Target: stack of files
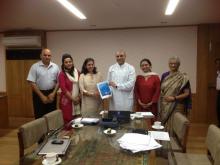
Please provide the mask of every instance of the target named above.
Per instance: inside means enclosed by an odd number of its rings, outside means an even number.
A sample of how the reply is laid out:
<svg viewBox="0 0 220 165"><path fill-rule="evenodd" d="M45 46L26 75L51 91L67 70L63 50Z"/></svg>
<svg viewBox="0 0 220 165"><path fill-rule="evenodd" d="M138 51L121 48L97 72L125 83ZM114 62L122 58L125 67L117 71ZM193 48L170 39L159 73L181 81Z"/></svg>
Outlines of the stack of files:
<svg viewBox="0 0 220 165"><path fill-rule="evenodd" d="M129 150L133 153L140 152L140 151L144 151L156 149L161 147L161 145L154 140L154 138L148 135L146 135L135 133L125 133L122 137L117 140L121 148L128 150Z"/></svg>

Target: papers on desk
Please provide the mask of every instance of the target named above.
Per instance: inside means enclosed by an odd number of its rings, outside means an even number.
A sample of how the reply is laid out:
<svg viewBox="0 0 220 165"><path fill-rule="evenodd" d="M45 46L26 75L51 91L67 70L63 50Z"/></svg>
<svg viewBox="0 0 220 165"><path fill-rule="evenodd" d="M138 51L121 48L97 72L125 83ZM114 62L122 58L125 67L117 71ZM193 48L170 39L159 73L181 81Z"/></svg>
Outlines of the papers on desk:
<svg viewBox="0 0 220 165"><path fill-rule="evenodd" d="M144 118L142 117L147 118L154 118L154 114L153 116L152 112L138 112L134 113L130 115L132 120L135 118Z"/></svg>
<svg viewBox="0 0 220 165"><path fill-rule="evenodd" d="M122 137L117 140L120 145L123 149L125 149L129 150L134 153L142 151L150 150L154 149L159 148L162 146L154 140L154 138L148 135L146 135L135 133L125 133Z"/></svg>
<svg viewBox="0 0 220 165"><path fill-rule="evenodd" d="M152 112L139 112L142 116L146 117L153 118L154 116Z"/></svg>
<svg viewBox="0 0 220 165"><path fill-rule="evenodd" d="M107 115L108 111L109 110L103 110L98 114L102 115L106 113Z"/></svg>
<svg viewBox="0 0 220 165"><path fill-rule="evenodd" d="M81 123L88 124L97 124L99 122L99 118L83 118L81 121Z"/></svg>
<svg viewBox="0 0 220 165"><path fill-rule="evenodd" d="M160 131L148 131L151 137L152 136L154 139L159 140L170 141L170 138L168 132Z"/></svg>
<svg viewBox="0 0 220 165"><path fill-rule="evenodd" d="M73 123L77 123L88 124L97 124L99 122L99 118L76 118L78 119L75 119L74 118Z"/></svg>

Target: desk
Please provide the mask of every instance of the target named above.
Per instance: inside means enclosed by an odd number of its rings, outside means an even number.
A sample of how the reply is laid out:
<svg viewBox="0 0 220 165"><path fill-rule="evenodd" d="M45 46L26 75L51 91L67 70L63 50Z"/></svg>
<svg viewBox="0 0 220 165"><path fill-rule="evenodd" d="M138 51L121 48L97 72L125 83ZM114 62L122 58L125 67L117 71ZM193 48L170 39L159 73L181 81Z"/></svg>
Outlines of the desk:
<svg viewBox="0 0 220 165"><path fill-rule="evenodd" d="M120 148L117 139L121 137L125 132L131 132L133 128L142 128L147 129L150 125L150 119L146 119L140 120L134 120L127 124L123 124L117 129L117 133L112 136L105 135L102 128L98 125L92 126L87 125L82 128L74 129L72 132L71 141L72 141L67 151L66 155L62 157L62 165L139 165L154 164L155 158L157 157L155 153L151 151L142 152L134 154L133 155L130 151L126 151ZM42 161L38 161L39 165Z"/></svg>

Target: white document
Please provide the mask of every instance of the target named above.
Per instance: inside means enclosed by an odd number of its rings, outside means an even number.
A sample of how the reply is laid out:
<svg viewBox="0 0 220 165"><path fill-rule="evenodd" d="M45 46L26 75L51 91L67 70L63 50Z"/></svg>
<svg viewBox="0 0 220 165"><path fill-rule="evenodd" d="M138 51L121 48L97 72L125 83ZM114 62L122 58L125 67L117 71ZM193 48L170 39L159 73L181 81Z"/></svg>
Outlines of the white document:
<svg viewBox="0 0 220 165"><path fill-rule="evenodd" d="M154 149L159 148L162 146L154 140L154 138L148 135L146 135L135 133L125 133L122 137L117 140L122 148L125 149L129 150L134 153L141 151L151 150Z"/></svg>
<svg viewBox="0 0 220 165"><path fill-rule="evenodd" d="M170 138L168 132L160 131L149 131L150 136L151 136L155 139L157 140L170 141Z"/></svg>
<svg viewBox="0 0 220 165"><path fill-rule="evenodd" d="M84 118L80 121L83 123L98 123L99 122L99 118Z"/></svg>
<svg viewBox="0 0 220 165"><path fill-rule="evenodd" d="M78 118L76 121L75 119L75 123L79 122L77 123L88 124L97 124L99 122L99 118Z"/></svg>
<svg viewBox="0 0 220 165"><path fill-rule="evenodd" d="M78 124L83 123L90 124L94 123L98 123L99 122L99 118L78 118L71 121L74 123L80 123Z"/></svg>
<svg viewBox="0 0 220 165"><path fill-rule="evenodd" d="M106 113L107 115L108 111L109 110L103 110L98 114L102 115Z"/></svg>
<svg viewBox="0 0 220 165"><path fill-rule="evenodd" d="M154 117L153 113L151 112L141 112L140 111L141 115L145 117L145 116L148 117Z"/></svg>
<svg viewBox="0 0 220 165"><path fill-rule="evenodd" d="M78 124L79 123L80 124L82 119L84 118L80 117L75 119L74 120L73 118L72 123L77 123Z"/></svg>
<svg viewBox="0 0 220 165"><path fill-rule="evenodd" d="M152 118L155 116L151 113L153 112L137 112L130 115L130 116L132 120L135 118Z"/></svg>

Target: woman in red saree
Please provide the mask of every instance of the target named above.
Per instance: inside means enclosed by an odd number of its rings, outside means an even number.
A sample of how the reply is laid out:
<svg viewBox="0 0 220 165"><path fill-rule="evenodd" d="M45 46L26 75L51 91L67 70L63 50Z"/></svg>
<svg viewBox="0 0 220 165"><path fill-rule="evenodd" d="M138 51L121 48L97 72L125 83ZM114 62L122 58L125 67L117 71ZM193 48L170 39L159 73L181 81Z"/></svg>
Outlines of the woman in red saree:
<svg viewBox="0 0 220 165"><path fill-rule="evenodd" d="M135 97L137 105L137 110L135 111L144 112L151 112L153 113L155 117L152 121L152 122L156 120L157 120L158 114L158 107L157 103L159 99L160 93L160 80L158 74L155 73L151 71L151 69L152 65L150 60L148 59L142 59L140 63L140 67L142 71L142 74L137 76L134 90L135 94Z"/></svg>

